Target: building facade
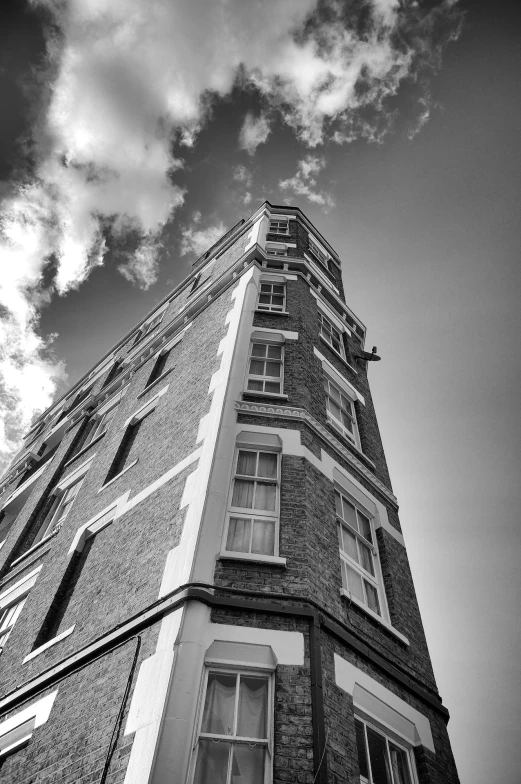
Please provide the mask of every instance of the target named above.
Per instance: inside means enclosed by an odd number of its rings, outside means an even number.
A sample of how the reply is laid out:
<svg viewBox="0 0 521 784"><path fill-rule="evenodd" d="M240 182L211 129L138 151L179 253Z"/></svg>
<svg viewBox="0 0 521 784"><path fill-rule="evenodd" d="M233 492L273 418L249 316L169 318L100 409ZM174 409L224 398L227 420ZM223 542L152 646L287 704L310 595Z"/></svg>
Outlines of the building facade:
<svg viewBox="0 0 521 784"><path fill-rule="evenodd" d="M339 256L299 209L264 204L247 220L242 220L194 264L192 274L64 396L36 421L0 486L0 777L2 783L192 784L457 784L458 778L447 733L448 714L437 691L367 379L364 325L345 303Z"/></svg>

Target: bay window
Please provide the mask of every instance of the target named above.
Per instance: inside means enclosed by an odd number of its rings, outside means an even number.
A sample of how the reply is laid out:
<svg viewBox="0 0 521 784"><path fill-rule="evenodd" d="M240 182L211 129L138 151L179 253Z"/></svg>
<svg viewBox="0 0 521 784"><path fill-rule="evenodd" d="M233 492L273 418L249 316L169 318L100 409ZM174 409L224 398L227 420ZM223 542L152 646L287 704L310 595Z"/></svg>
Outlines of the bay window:
<svg viewBox="0 0 521 784"><path fill-rule="evenodd" d="M274 312L284 312L285 308L285 284L281 284L261 281L257 306L257 309Z"/></svg>
<svg viewBox="0 0 521 784"><path fill-rule="evenodd" d="M283 390L283 370L284 352L283 345L279 344L271 344L252 342L250 346L248 370L247 391L272 394L281 394Z"/></svg>

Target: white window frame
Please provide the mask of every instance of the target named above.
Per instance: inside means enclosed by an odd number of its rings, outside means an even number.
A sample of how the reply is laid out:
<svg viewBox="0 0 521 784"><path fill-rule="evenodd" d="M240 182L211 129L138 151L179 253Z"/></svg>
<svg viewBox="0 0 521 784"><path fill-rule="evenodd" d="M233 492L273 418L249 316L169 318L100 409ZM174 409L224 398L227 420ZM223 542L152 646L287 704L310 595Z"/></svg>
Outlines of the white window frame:
<svg viewBox="0 0 521 784"><path fill-rule="evenodd" d="M288 255L288 245L284 243L268 241L266 243L266 252L268 256L277 257L281 257L286 258Z"/></svg>
<svg viewBox="0 0 521 784"><path fill-rule="evenodd" d="M29 742L36 728L46 723L50 715L58 691L57 689L23 710L0 723L0 759L7 755L24 746Z"/></svg>
<svg viewBox="0 0 521 784"><path fill-rule="evenodd" d="M13 584L0 595L0 654L2 653L9 636L19 617L29 593L35 583L43 565L41 565ZM9 617L9 613L14 610L14 613ZM10 618L7 623L6 618Z"/></svg>
<svg viewBox="0 0 521 784"><path fill-rule="evenodd" d="M54 501L43 521L33 543L34 546L44 539L56 529L58 531L62 527L63 523L68 516L75 502L85 477L84 475L63 489L58 489L54 491ZM70 502L64 515L60 517L64 504L65 500L67 500L68 494L73 488L77 488L71 502Z"/></svg>
<svg viewBox="0 0 521 784"><path fill-rule="evenodd" d="M106 433L111 423L109 422L108 426L103 427L104 420L107 415L115 410L119 405L120 399L117 400L107 405L102 407L92 415L95 424L90 431L85 442L80 449L84 449L92 443L97 438Z"/></svg>
<svg viewBox="0 0 521 784"><path fill-rule="evenodd" d="M273 758L274 712L274 682L273 671L254 667L231 665L214 665L207 663L204 669L199 705L197 728L193 750L192 769L190 777L191 784L195 782L199 744L200 739L211 739L232 744L229 755L226 784L231 784L231 765L233 757L233 745L259 744L266 748L263 784L269 784L272 778ZM265 678L268 683L268 690L266 710L266 739L250 739L232 734L220 735L201 732L208 681L210 673L222 673L230 675L236 675L236 688L234 712L234 731L237 727L238 713L239 685L241 676L247 677L251 676ZM212 784L212 782L205 782L205 784Z"/></svg>
<svg viewBox="0 0 521 784"><path fill-rule="evenodd" d="M270 280L264 280L261 278L259 282L259 288L256 309L266 312L282 313L286 312L286 281L284 280L279 282ZM282 306L273 305L272 299L274 296L278 297L282 296ZM272 291L274 286L278 286L283 289L282 294L276 294ZM261 303L260 300L261 296L266 296L270 298L270 303ZM271 292L262 292L262 285L271 287Z"/></svg>
<svg viewBox="0 0 521 784"><path fill-rule="evenodd" d="M226 523L224 527L221 555L250 560L273 560L273 562L281 562L279 555L280 509L281 456L281 452L273 447L258 445L247 445L237 444L234 457L233 468L233 473L230 486ZM232 506L235 478L256 482L267 482L275 485L275 507L274 511L257 509ZM240 451L257 453L257 466L259 453L269 453L275 455L277 462L276 476L274 479L238 474L237 470ZM273 554L252 553L251 548L254 520L262 520L274 523L274 549ZM250 546L249 551L230 550L226 548L230 523L231 518L249 519L251 523Z"/></svg>
<svg viewBox="0 0 521 784"><path fill-rule="evenodd" d="M341 545L342 540L339 533L339 555L341 563L343 586L341 590L342 594L360 606L366 611L380 620L386 621L386 604L383 599L384 590L378 549L375 531L374 517L342 488L335 487L335 503L337 526L347 529L348 533L355 537L357 546L357 552L360 553L360 545L365 546L371 553L374 576L361 565L362 557L359 562L351 556ZM367 539L356 529L343 516L339 514L336 502L336 494L340 495L345 501L353 507L369 521L371 541ZM349 588L349 584L344 572L343 562L355 571L360 576L363 587L364 601L360 600ZM378 599L379 613L375 612L369 605L367 598L367 591L364 583L367 582L375 589Z"/></svg>
<svg viewBox="0 0 521 784"><path fill-rule="evenodd" d="M139 329L136 333L132 344L132 348L140 343L145 337L149 336L161 326L165 313L165 308L159 314L155 314L146 321Z"/></svg>
<svg viewBox="0 0 521 784"><path fill-rule="evenodd" d="M355 399L353 395L348 393L345 387L341 386L337 383L326 373L324 373L324 388L327 383L328 389L325 389L326 397L326 413L328 422L348 440L360 450L360 439L356 414L355 403ZM349 405L349 410L340 403L341 410L345 412L347 416L352 422L353 433L338 419L330 412L329 400L333 399L329 391L332 386Z"/></svg>
<svg viewBox="0 0 521 784"><path fill-rule="evenodd" d="M365 749L365 753L368 769L369 777L360 774L360 784L373 784L374 780L372 776L371 763L367 737L367 730L368 728L384 738L387 755L387 770L390 772L392 784L401 784L395 777L390 762L390 756L389 743L391 743L399 749L404 752L408 767L408 771L411 784L418 784L418 780L413 750L411 746L405 743L404 740L388 729L382 726L377 722L367 717L358 711L355 711L355 722L360 722L363 726ZM358 737L356 741L358 759L360 759L358 752Z"/></svg>
<svg viewBox="0 0 521 784"><path fill-rule="evenodd" d="M287 236L289 235L289 224L290 218L286 216L280 216L272 215L269 220L268 234L279 234ZM286 229L281 231L279 224L286 224ZM278 226L275 229L275 224Z"/></svg>
<svg viewBox="0 0 521 784"><path fill-rule="evenodd" d="M330 348L345 361L345 349L343 337L343 329L339 329L331 319L320 309L318 310L319 322L319 335ZM336 331L339 336L340 351L336 349L331 340L330 333L326 330L324 330L324 323L330 326L331 331Z"/></svg>
<svg viewBox="0 0 521 784"><path fill-rule="evenodd" d="M279 396L284 395L284 342L279 340L270 342L252 337L250 342L248 354L245 390L249 394L256 394L264 396ZM252 360L277 363L280 367L280 376L258 375L250 372L250 367ZM254 346L261 346L266 346L266 354L265 358L253 355ZM275 347L280 348L280 359L268 357L269 347ZM266 383L279 383L280 388L278 392L274 392L266 391ZM262 390L249 389L249 381L260 382L264 385Z"/></svg>
<svg viewBox="0 0 521 784"><path fill-rule="evenodd" d="M311 234L308 237L308 251L315 260L331 274L331 256Z"/></svg>

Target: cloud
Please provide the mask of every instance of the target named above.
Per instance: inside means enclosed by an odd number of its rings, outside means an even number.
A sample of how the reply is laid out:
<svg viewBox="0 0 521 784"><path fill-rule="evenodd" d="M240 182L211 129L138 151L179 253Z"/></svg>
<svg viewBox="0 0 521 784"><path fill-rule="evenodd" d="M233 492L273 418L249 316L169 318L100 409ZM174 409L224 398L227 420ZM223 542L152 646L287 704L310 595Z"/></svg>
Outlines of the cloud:
<svg viewBox="0 0 521 784"><path fill-rule="evenodd" d="M252 180L252 174L244 165L240 164L235 167L233 171L233 179L237 182L242 183L247 188L251 186Z"/></svg>
<svg viewBox="0 0 521 784"><path fill-rule="evenodd" d="M270 125L267 118L263 113L256 119L250 111L246 116L239 136L239 144L241 148L246 150L252 156L260 144L265 143L270 133Z"/></svg>
<svg viewBox="0 0 521 784"><path fill-rule="evenodd" d="M196 212L193 216L191 226L182 228L181 253L182 256L192 252L199 256L207 250L222 237L226 230L226 228L222 222L209 226L204 229L197 228L201 221L201 212Z"/></svg>
<svg viewBox="0 0 521 784"><path fill-rule="evenodd" d="M318 190L316 176L326 166L326 158L309 155L306 158L298 162L297 173L291 178L278 182L281 189L289 191L327 209L334 206L334 201L332 196L327 192Z"/></svg>
<svg viewBox="0 0 521 784"><path fill-rule="evenodd" d="M154 0L153 4L137 0L30 0L49 14L47 67L40 76L40 105L35 107L30 160L25 178L1 188L0 249L1 267L12 266L1 302L4 337L9 334L13 349L0 365L9 415L16 426L4 426L4 433L24 428L29 412L47 406L61 372L48 353L48 343L38 336L38 312L46 298L79 287L95 267L104 263L111 248L130 234L142 239L117 268L131 283L147 288L157 276L162 231L184 199L185 193L175 179L182 164L180 149L196 143L198 133L210 117L213 103L239 89L255 91L266 108L258 118L247 114L240 141L250 153L266 140L270 127L267 117L276 117L292 129L299 140L310 147L329 141L382 138L393 115L386 103L406 79L421 85L420 74L438 66L444 45L458 36L461 16L453 0L445 0L427 11L416 2L398 4L392 0L360 0L356 5L338 0L213 0ZM185 248L210 244L217 227L189 228L185 231ZM295 176L294 190L309 199L328 199L302 171ZM32 387L41 391L24 409L23 385L34 368L46 381ZM12 367L21 368L16 381Z"/></svg>

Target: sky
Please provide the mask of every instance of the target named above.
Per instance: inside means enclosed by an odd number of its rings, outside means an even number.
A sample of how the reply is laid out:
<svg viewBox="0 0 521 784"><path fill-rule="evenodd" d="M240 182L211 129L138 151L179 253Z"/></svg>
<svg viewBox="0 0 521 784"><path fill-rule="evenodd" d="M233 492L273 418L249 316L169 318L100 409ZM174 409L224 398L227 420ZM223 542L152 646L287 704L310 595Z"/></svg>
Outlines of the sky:
<svg viewBox="0 0 521 784"><path fill-rule="evenodd" d="M519 318L520 88L519 14L515 3L360 0L356 3L308 0L153 0L17 1L0 10L0 456L6 464L32 418L85 373L125 332L190 271L190 262L241 217L246 217L264 201L300 206L342 258L347 303L368 327L368 349L375 344L383 361L370 366L370 379L439 690L451 714L449 732L462 784L520 784L520 639L518 443Z"/></svg>

